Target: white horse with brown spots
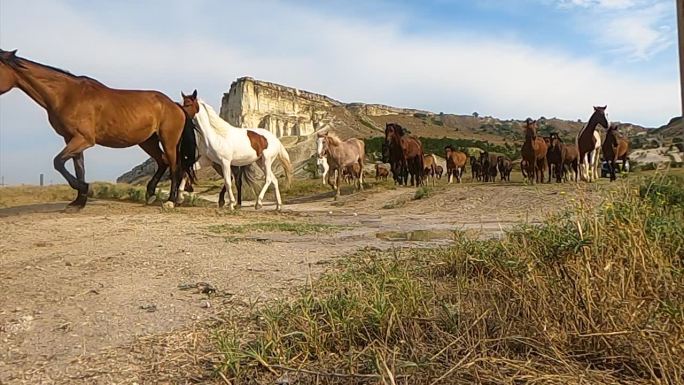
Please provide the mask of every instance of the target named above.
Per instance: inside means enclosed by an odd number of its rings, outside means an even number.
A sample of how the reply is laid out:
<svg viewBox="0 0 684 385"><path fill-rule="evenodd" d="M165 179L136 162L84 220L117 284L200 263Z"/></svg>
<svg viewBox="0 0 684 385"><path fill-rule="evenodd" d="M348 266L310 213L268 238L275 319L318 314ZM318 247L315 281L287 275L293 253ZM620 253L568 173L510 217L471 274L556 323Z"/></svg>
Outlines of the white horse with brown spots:
<svg viewBox="0 0 684 385"><path fill-rule="evenodd" d="M292 177L292 166L287 151L280 141L274 134L267 130L259 128L239 128L231 125L220 117L211 106L199 99L194 95L188 96L184 95L183 108L194 123L197 129L198 142L198 149L200 156L221 167L225 185L228 195L228 207L232 210L235 205L235 198L232 191L231 166L246 166L255 163L260 167L266 177L266 181L257 198L255 208L262 208L262 201L270 184L274 186L276 198L276 210L280 210L283 206L277 178L272 169L273 163L277 159L281 162L288 184ZM249 168L244 172L251 172Z"/></svg>
<svg viewBox="0 0 684 385"><path fill-rule="evenodd" d="M576 139L576 142L579 153L579 161L580 179L590 182L598 179L598 174L599 158L602 146L601 137L596 128L599 124L607 129L609 126L606 111L607 106L601 107L594 107L594 111L587 124L579 133Z"/></svg>

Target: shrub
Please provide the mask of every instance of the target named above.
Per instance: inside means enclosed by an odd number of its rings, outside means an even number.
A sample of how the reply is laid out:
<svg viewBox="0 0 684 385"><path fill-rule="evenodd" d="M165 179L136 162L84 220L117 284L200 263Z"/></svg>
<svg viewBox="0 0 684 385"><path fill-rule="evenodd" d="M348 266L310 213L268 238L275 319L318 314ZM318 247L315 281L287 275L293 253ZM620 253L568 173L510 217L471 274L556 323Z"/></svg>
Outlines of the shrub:
<svg viewBox="0 0 684 385"><path fill-rule="evenodd" d="M364 251L341 262L340 270L326 275L297 292L295 298L257 307L246 315L237 310L217 334L217 347L223 358L219 370L236 383L272 383L286 372L297 375L297 383L409 383L414 384L455 383L510 383L513 377L523 383L574 384L652 383L677 384L684 378L684 346L684 218L681 203L682 185L664 178L638 186L626 185L597 206L580 200L575 209L549 219L541 227L523 226L510 231L500 240L475 240L456 232L454 247L400 252Z"/></svg>

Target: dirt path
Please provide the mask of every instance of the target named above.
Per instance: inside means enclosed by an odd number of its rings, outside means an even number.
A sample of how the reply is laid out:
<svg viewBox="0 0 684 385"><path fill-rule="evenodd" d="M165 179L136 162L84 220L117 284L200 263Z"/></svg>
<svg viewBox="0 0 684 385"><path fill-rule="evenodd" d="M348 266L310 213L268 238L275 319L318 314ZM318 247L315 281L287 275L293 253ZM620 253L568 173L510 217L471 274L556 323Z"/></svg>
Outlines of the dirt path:
<svg viewBox="0 0 684 385"><path fill-rule="evenodd" d="M248 205L235 215L209 208L184 208L162 213L159 208L97 200L79 214L60 214L58 204L0 209L0 384L72 383L77 363L111 348L129 344L138 337L169 332L214 317L235 304L277 297L287 288L304 284L308 278L322 273L330 261L365 247L421 247L447 244L454 229L478 230L482 236L495 236L514 223L540 221L544 214L565 208L576 192L573 185L556 186L486 185L439 186L427 198L412 200L416 189L406 188L344 196L338 201L303 198L287 202L285 213L273 213L270 206L257 213ZM221 227L227 225L258 225L264 223L322 225L320 233L298 235L292 232L274 231L242 233ZM202 281L211 284L218 292L209 296L193 286ZM420 236L411 232L423 231Z"/></svg>

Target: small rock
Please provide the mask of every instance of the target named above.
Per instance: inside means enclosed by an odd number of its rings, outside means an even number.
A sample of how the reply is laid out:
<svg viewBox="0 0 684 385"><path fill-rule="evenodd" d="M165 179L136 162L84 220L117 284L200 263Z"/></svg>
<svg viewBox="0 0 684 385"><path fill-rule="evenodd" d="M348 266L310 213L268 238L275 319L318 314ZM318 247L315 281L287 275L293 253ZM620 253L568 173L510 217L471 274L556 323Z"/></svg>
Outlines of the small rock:
<svg viewBox="0 0 684 385"><path fill-rule="evenodd" d="M208 301L206 301L201 304L202 309L203 308L209 308L211 307L211 303Z"/></svg>
<svg viewBox="0 0 684 385"><path fill-rule="evenodd" d="M157 306L154 304L148 304L144 305L141 305L139 308L148 312L156 312L157 310Z"/></svg>
<svg viewBox="0 0 684 385"><path fill-rule="evenodd" d="M290 378L288 373L285 373L282 377L278 378L275 383L278 385L289 385L291 382Z"/></svg>

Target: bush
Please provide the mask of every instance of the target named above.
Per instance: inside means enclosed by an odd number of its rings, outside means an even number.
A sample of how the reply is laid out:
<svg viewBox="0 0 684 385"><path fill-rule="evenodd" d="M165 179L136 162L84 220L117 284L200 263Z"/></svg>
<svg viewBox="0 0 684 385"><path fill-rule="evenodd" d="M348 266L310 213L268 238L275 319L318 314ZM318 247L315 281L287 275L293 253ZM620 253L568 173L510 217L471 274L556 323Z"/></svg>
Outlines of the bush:
<svg viewBox="0 0 684 385"><path fill-rule="evenodd" d="M609 384L648 383L677 384L684 378L684 247L684 216L681 204L682 184L670 179L656 179L637 186L626 185L595 206L581 200L575 209L549 219L541 226L523 226L508 232L502 240L475 240L456 232L454 247L400 252L365 251L344 260L341 271L330 273L298 292L294 299L269 304L246 315L237 310L217 336L217 346L223 358L220 370L235 383L272 383L286 372L297 375L297 383L409 383L413 384L452 383L510 383L513 377L524 383L564 384L573 383Z"/></svg>

